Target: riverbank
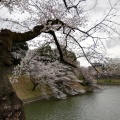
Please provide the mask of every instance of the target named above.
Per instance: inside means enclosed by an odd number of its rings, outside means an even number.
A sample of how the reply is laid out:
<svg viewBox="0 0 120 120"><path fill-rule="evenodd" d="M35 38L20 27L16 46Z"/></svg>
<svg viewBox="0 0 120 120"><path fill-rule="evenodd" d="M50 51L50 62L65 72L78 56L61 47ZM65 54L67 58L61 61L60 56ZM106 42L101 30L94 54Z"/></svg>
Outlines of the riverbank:
<svg viewBox="0 0 120 120"><path fill-rule="evenodd" d="M46 98L42 96L44 95L42 95L40 87L37 87L34 92L33 89L32 91L33 85L29 78L25 76L21 76L18 80L18 82L14 82L13 85L14 88L17 94L22 101L23 99L24 104L30 103L36 101L43 99L44 99ZM98 85L120 85L120 79L112 79L114 80L109 79L105 80L107 79L99 79L98 81ZM89 88L77 83L75 83L73 84L75 89L79 90L88 91ZM47 91L46 89L48 97L52 97L53 95L52 91L48 88L47 87ZM84 94L84 93L85 92L81 93Z"/></svg>
<svg viewBox="0 0 120 120"><path fill-rule="evenodd" d="M42 95L40 87L37 87L34 92L33 89L32 91L33 85L29 78L25 76L21 76L18 80L18 82L15 82L12 84L17 94L22 101L23 99L24 104L30 103L36 101L43 99L44 99L46 98L42 96L44 95ZM81 94L84 94L85 92L86 90L87 92L88 87L82 86L81 84L75 83L74 83L72 87L73 87L77 90L81 90ZM47 95L48 97L52 97L53 95L52 91L48 88L45 90L47 91ZM83 90L83 93L82 92Z"/></svg>
<svg viewBox="0 0 120 120"><path fill-rule="evenodd" d="M99 85L120 85L120 78L116 79L98 79L97 82Z"/></svg>

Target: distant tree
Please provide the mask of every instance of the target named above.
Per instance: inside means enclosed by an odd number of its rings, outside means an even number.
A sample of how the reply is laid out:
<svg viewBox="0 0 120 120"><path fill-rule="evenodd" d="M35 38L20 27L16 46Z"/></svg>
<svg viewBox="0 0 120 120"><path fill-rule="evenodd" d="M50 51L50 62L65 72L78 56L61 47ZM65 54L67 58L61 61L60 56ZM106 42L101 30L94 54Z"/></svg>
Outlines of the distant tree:
<svg viewBox="0 0 120 120"><path fill-rule="evenodd" d="M107 58L105 62L104 61L104 66L103 75L108 76L115 76L120 75L120 59L118 58Z"/></svg>
<svg viewBox="0 0 120 120"><path fill-rule="evenodd" d="M96 89L97 88L99 88L98 84L97 86L97 81L95 77L96 76L91 75L91 74L88 68L82 67L78 68L80 69L82 76L82 77L84 81L83 85L84 84L90 86L90 90L92 91ZM94 71L95 71L95 70L94 69Z"/></svg>

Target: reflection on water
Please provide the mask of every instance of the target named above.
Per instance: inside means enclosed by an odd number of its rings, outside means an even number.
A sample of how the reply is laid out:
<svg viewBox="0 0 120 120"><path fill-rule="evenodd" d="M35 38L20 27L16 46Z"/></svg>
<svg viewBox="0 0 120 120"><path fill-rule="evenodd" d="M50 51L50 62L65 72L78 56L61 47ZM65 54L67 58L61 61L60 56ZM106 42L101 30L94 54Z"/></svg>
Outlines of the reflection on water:
<svg viewBox="0 0 120 120"><path fill-rule="evenodd" d="M90 93L73 97L69 97L68 99L64 100L45 100L39 101L25 105L25 108L27 120L120 120L120 86L105 86L101 91L93 92L95 93Z"/></svg>

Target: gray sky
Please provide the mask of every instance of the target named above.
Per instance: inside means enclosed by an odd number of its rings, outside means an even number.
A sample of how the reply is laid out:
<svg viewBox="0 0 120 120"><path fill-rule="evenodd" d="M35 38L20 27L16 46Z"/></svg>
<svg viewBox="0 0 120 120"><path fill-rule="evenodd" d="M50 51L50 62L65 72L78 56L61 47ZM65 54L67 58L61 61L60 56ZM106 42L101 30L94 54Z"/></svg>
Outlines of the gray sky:
<svg viewBox="0 0 120 120"><path fill-rule="evenodd" d="M113 57L120 57L120 53L118 52L120 49L120 36L118 35L114 35L113 33L113 37L108 40L106 44L108 56ZM93 12L96 14L93 14L93 18L95 18L97 16L101 17L99 16L101 15L107 12L107 11L110 7L109 0L98 0L98 6L97 6L95 11ZM119 0L111 0L111 4L115 3L115 2ZM118 9L120 7L120 3L118 7L117 5ZM120 18L118 18L117 23L118 21L119 20L120 21ZM119 10L119 14L120 16L120 12ZM119 21L119 24L120 24L120 22Z"/></svg>
<svg viewBox="0 0 120 120"><path fill-rule="evenodd" d="M95 8L95 10L94 8L89 16L91 20L89 20L93 23L96 22L97 19L98 21L103 18L109 9L110 7L109 0L97 0L97 4ZM120 51L119 53L120 49L120 36L118 35L114 35L114 33L112 38L110 38L106 43L105 41L105 45L107 52L107 56L110 57L117 58L115 57L120 58ZM84 59L78 59L80 60L80 64L83 66L89 66L90 64ZM118 0L111 0L111 4L113 4ZM88 0L90 5L91 4L92 4L91 0ZM119 6L116 7L120 10L119 7L120 9L120 3ZM117 22L120 21L120 17L119 19L118 17ZM119 14L120 16L120 11L118 12ZM120 25L120 22L119 23Z"/></svg>

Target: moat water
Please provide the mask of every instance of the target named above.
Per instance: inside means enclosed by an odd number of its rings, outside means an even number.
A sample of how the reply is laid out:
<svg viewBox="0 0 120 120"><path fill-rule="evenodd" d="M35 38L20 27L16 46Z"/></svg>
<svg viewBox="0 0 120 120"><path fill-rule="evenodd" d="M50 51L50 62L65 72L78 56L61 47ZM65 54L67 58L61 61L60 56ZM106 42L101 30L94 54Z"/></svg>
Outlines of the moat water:
<svg viewBox="0 0 120 120"><path fill-rule="evenodd" d="M27 120L120 120L120 86L102 86L102 90L91 93L86 94L72 97L70 97L64 100L57 100L53 99L47 100L42 100L38 101L28 104L25 105L25 109Z"/></svg>

